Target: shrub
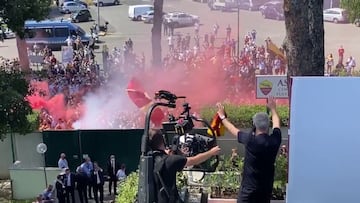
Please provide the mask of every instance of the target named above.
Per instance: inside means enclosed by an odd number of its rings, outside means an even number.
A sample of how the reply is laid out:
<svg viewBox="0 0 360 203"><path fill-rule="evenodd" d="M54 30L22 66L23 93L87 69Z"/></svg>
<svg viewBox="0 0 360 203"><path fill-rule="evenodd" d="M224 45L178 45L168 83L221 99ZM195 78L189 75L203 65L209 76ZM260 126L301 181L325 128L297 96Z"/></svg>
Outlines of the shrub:
<svg viewBox="0 0 360 203"><path fill-rule="evenodd" d="M119 203L133 203L135 202L138 190L139 175L139 171L138 170L135 172L133 172L127 176L126 180L122 182L119 183L118 192L119 195L116 198L116 202Z"/></svg>
<svg viewBox="0 0 360 203"><path fill-rule="evenodd" d="M252 126L252 118L254 114L258 112L262 112L266 111L266 107L262 105L243 105L225 104L225 108L229 119L234 125L240 128L251 128ZM278 106L278 113L280 117L281 121L281 126L287 127L288 123L289 113L289 108L286 106ZM217 110L216 107L207 107L209 106L202 108L200 112L202 118L210 122L215 114Z"/></svg>

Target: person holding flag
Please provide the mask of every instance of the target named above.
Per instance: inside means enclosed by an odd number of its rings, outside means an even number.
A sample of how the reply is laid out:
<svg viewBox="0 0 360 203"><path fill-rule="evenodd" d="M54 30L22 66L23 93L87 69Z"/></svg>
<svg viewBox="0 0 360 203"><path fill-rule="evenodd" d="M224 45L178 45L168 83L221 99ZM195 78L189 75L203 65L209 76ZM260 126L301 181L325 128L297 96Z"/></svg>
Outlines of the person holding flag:
<svg viewBox="0 0 360 203"><path fill-rule="evenodd" d="M270 122L268 113L262 112L256 113L253 117L253 122L254 128L252 132L244 132L233 125L227 118L223 104L218 103L217 106L218 110L217 113L219 118L224 126L233 136L237 137L238 142L245 145L245 156L243 174L241 185L237 202L240 203L270 203L272 193L275 167L274 166L275 160L278 153L282 138L280 128L280 119L277 112L275 99L271 97L268 100L267 106L269 109L272 117L273 129L271 134L269 134L269 130Z"/></svg>

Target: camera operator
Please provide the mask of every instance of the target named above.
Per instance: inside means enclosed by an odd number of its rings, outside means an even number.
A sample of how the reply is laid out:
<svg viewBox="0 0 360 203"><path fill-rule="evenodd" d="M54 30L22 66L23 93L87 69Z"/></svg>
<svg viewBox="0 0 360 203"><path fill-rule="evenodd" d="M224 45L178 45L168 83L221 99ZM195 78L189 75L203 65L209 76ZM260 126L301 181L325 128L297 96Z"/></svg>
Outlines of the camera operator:
<svg viewBox="0 0 360 203"><path fill-rule="evenodd" d="M150 147L153 150L155 163L154 164L154 174L156 195L155 200L156 203L177 203L181 202L176 185L176 173L182 171L184 167L190 166L197 165L207 160L213 156L218 155L221 149L217 146L213 147L212 149L206 152L198 154L192 157L187 157L180 155L175 155L170 151L166 149L163 135L160 130L149 130L150 137L149 141ZM155 171L159 171L158 173Z"/></svg>
<svg viewBox="0 0 360 203"><path fill-rule="evenodd" d="M274 164L281 142L280 120L276 108L276 104L274 98L269 98L268 101L267 106L270 110L272 116L273 130L272 135L269 135L269 128L270 122L268 114L262 112L254 114L253 118L254 132L244 132L235 127L226 117L224 106L218 103L217 105L218 109L218 114L227 130L233 135L237 137L239 143L245 144L245 156L243 174L241 185L239 192L238 203L270 203L272 193L274 177Z"/></svg>

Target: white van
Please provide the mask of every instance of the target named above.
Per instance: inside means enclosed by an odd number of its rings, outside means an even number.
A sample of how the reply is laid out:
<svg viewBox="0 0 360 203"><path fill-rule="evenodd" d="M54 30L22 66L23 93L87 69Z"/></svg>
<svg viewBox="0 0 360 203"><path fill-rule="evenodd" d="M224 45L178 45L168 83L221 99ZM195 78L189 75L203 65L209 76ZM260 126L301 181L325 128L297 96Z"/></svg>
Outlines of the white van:
<svg viewBox="0 0 360 203"><path fill-rule="evenodd" d="M154 10L154 9L153 5L132 5L134 6L129 6L128 15L130 19L135 21L136 20L141 21L142 15L149 11Z"/></svg>

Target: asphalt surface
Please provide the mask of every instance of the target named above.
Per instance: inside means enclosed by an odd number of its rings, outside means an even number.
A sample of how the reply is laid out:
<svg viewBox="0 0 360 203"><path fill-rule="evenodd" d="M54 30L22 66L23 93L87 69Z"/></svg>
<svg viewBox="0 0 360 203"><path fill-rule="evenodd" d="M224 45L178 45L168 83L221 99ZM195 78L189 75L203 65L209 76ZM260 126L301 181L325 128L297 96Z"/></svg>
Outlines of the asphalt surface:
<svg viewBox="0 0 360 203"><path fill-rule="evenodd" d="M122 47L125 41L129 38L133 39L135 52L139 55L144 52L148 64L151 58L151 31L152 25L141 22L137 22L131 21L128 17L128 6L138 4L152 4L152 1L146 0L124 0L121 5L100 7L100 23L102 26L106 20L110 23L108 35L99 38L110 48L117 47ZM226 28L229 24L232 29L232 38L237 39L237 11L232 12L210 11L207 4L191 1L193 0L166 0L164 3L164 12L178 11L182 11L199 16L201 25L200 30L201 37L206 33L210 33L215 22L220 25L219 33L219 37L224 37ZM257 32L257 44L264 44L265 38L270 37L278 46L282 43L285 37L285 26L284 21L280 21L264 19L258 11L250 11L240 10L239 21L239 31L241 43L244 36L254 28ZM343 44L345 51L345 57L354 56L356 60L360 55L360 50L358 46L360 43L360 29L352 24L337 24L325 22L325 54L333 53L337 61L337 50ZM17 57L17 53L15 40L12 39L0 44L0 55L9 58ZM194 27L188 27L186 28L179 28L174 31L185 34L187 33L194 34ZM89 31L94 22L78 23L85 31ZM62 18L67 19L70 15L62 15L56 10L50 15L54 18ZM95 21L97 18L97 9L94 5L89 7ZM167 53L168 49L165 36L162 44L163 56ZM101 62L101 56L97 54L98 61Z"/></svg>

